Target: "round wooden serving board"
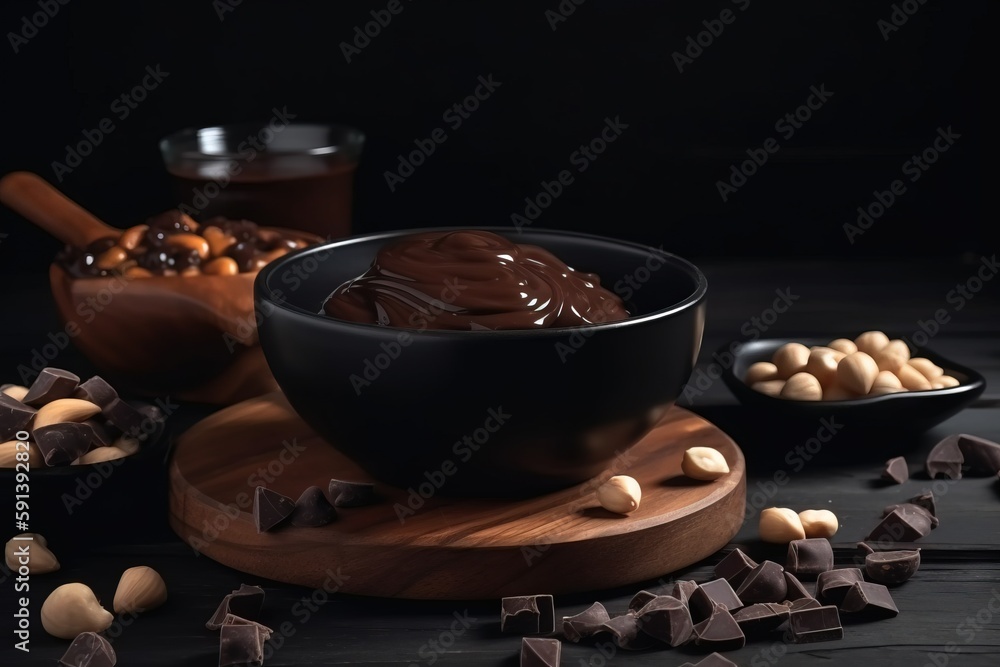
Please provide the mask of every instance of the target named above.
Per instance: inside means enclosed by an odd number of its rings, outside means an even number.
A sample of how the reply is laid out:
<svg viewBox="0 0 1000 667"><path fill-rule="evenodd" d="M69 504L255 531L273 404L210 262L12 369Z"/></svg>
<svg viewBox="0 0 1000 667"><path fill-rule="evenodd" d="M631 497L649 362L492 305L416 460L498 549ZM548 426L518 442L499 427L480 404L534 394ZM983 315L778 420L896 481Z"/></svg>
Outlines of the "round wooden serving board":
<svg viewBox="0 0 1000 667"><path fill-rule="evenodd" d="M656 578L703 559L731 541L743 521L745 505L745 461L738 446L713 424L681 408L672 407L648 435L613 462L604 475L576 487L526 500L456 499L435 494L428 500L408 491L376 485L383 502L363 508L340 508L338 520L319 528L284 527L258 535L252 517L254 488L260 484L296 499L307 486L327 487L329 479L370 480L368 476L305 425L280 394L268 394L224 409L193 426L177 440L170 467L170 523L181 538L212 559L239 570L275 580L309 586L336 586L344 593L417 599L486 599L518 594L563 593L602 589ZM599 507L593 492L600 481L617 473L635 476L644 490L639 510L626 517L610 513ZM724 454L732 472L713 482L695 482L680 474L682 452L692 446L712 446Z"/></svg>

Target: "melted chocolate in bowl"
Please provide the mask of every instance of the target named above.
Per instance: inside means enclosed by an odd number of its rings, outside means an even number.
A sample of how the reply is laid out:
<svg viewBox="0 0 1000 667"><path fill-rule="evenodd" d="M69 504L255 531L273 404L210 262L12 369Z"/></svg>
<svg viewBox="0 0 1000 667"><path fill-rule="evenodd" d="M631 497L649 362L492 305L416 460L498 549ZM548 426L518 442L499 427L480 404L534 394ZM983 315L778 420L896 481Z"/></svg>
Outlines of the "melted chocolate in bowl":
<svg viewBox="0 0 1000 667"><path fill-rule="evenodd" d="M339 286L324 303L323 310L327 315L345 320L386 326L454 330L517 330L568 327L626 320L629 316L621 298L601 286L598 275L575 271L550 252L536 245L517 244L491 232L475 230L425 232L407 236L381 247L368 272Z"/></svg>

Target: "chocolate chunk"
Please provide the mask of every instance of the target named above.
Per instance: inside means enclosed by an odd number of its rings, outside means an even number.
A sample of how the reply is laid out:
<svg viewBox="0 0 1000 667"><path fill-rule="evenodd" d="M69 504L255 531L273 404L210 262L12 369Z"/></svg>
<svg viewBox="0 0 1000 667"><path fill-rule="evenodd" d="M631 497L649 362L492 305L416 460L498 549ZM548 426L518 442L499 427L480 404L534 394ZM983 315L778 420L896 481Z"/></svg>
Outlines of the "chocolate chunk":
<svg viewBox="0 0 1000 667"><path fill-rule="evenodd" d="M615 644L620 648L628 650L642 650L655 645L655 639L640 630L636 615L632 612L627 613L610 619L603 624L602 629L610 633Z"/></svg>
<svg viewBox="0 0 1000 667"><path fill-rule="evenodd" d="M225 617L222 623L223 626L230 625L246 625L256 627L260 636L262 642L266 642L273 633L272 629L260 623L229 613Z"/></svg>
<svg viewBox="0 0 1000 667"><path fill-rule="evenodd" d="M295 503L288 497L259 485L255 490L254 507L254 518L258 533L266 532L278 526L291 516L295 509Z"/></svg>
<svg viewBox="0 0 1000 667"><path fill-rule="evenodd" d="M552 595L534 595L530 596L513 596L503 598L501 606L501 632L515 634L548 634L554 631L555 620L554 613L554 603Z"/></svg>
<svg viewBox="0 0 1000 667"><path fill-rule="evenodd" d="M71 463L89 450L93 444L97 444L99 440L92 427L86 423L68 422L61 422L34 429L32 435L39 450L43 456L47 466L52 466Z"/></svg>
<svg viewBox="0 0 1000 667"><path fill-rule="evenodd" d="M210 620L206 623L206 627L211 630L217 630L224 625L228 615L233 615L248 620L254 620L259 616L264 600L264 591L261 587L241 584L240 588L225 596Z"/></svg>
<svg viewBox="0 0 1000 667"><path fill-rule="evenodd" d="M786 599L787 587L782 566L772 561L766 560L759 565L752 569L736 593L740 600L744 604L766 602L780 602Z"/></svg>
<svg viewBox="0 0 1000 667"><path fill-rule="evenodd" d="M689 605L690 597L698 588L697 582L690 580L681 580L674 583L669 594L671 596L679 600L688 607Z"/></svg>
<svg viewBox="0 0 1000 667"><path fill-rule="evenodd" d="M785 569L795 575L804 579L813 579L820 573L833 569L834 561L834 554L829 540L822 538L810 538L806 539L794 540L789 543Z"/></svg>
<svg viewBox="0 0 1000 667"><path fill-rule="evenodd" d="M24 397L23 403L36 408L54 400L71 397L80 383L80 379L77 375L61 369L46 367L40 372Z"/></svg>
<svg viewBox="0 0 1000 667"><path fill-rule="evenodd" d="M139 404L135 406L136 411L142 416L141 434L136 437L143 440L157 439L165 427L166 417L161 409L155 405L145 404Z"/></svg>
<svg viewBox="0 0 1000 667"><path fill-rule="evenodd" d="M119 397L116 390L100 376L93 376L79 385L74 392L74 397L87 400L99 406L103 409L113 401Z"/></svg>
<svg viewBox="0 0 1000 667"><path fill-rule="evenodd" d="M690 640L693 632L693 624L688 607L677 598L665 595L656 597L641 609L637 616L639 628L646 634L673 647L683 644Z"/></svg>
<svg viewBox="0 0 1000 667"><path fill-rule="evenodd" d="M561 643L558 639L536 638L526 638L522 638L520 660L520 667L559 667L561 660Z"/></svg>
<svg viewBox="0 0 1000 667"><path fill-rule="evenodd" d="M929 511L922 506L907 502L907 503L896 504L888 506L883 510L883 517L887 516L894 511L899 511L899 513L908 519L914 515L920 515L928 521L931 529L936 528L939 524L939 519Z"/></svg>
<svg viewBox="0 0 1000 667"><path fill-rule="evenodd" d="M899 613L888 589L883 584L864 582L856 582L849 590L840 606L841 610L855 618L865 620L878 620L895 617Z"/></svg>
<svg viewBox="0 0 1000 667"><path fill-rule="evenodd" d="M714 607L720 603L727 611L732 611L744 606L741 600L726 579L720 578L699 585L691 595L689 602L692 618L698 621L706 619L714 612Z"/></svg>
<svg viewBox="0 0 1000 667"><path fill-rule="evenodd" d="M962 473L962 465L964 461L964 457L958 445L960 436L952 435L943 439L933 447L926 460L925 466L927 474L933 479L940 475L955 480L961 479Z"/></svg>
<svg viewBox="0 0 1000 667"><path fill-rule="evenodd" d="M628 605L628 609L631 611L636 612L640 611L646 604L657 597L657 595L649 591L641 590L633 596Z"/></svg>
<svg viewBox="0 0 1000 667"><path fill-rule="evenodd" d="M147 421L141 413L124 400L119 398L112 400L107 406L102 406L102 413L109 422L124 433L134 438L145 439L145 432L153 430L155 426Z"/></svg>
<svg viewBox="0 0 1000 667"><path fill-rule="evenodd" d="M792 601L805 598L812 598L813 596L799 580L799 579L786 570L784 576L786 583L786 601Z"/></svg>
<svg viewBox="0 0 1000 667"><path fill-rule="evenodd" d="M975 436L961 433L958 437L958 448L964 457L964 461L969 467L971 472L986 475L995 475L1000 474L1000 444Z"/></svg>
<svg viewBox="0 0 1000 667"><path fill-rule="evenodd" d="M819 601L814 598L801 598L790 602L789 606L789 611L800 611L800 610L816 608L823 606Z"/></svg>
<svg viewBox="0 0 1000 667"><path fill-rule="evenodd" d="M830 570L819 575L816 583L817 598L827 604L839 605L849 589L856 582L863 581L863 576L860 568L842 568Z"/></svg>
<svg viewBox="0 0 1000 667"><path fill-rule="evenodd" d="M7 441L15 439L17 432L27 429L37 410L5 394L0 393L0 441Z"/></svg>
<svg viewBox="0 0 1000 667"><path fill-rule="evenodd" d="M882 478L897 484L902 484L909 479L909 474L908 467L904 457L895 457L886 461L885 468L882 473Z"/></svg>
<svg viewBox="0 0 1000 667"><path fill-rule="evenodd" d="M894 509L875 527L866 539L870 541L885 542L911 542L930 533L932 527L929 515L914 513L908 513L900 509Z"/></svg>
<svg viewBox="0 0 1000 667"><path fill-rule="evenodd" d="M716 604L708 618L693 626L694 642L698 646L719 651L735 650L744 647L746 639L740 627L725 606L721 604Z"/></svg>
<svg viewBox="0 0 1000 667"><path fill-rule="evenodd" d="M77 635L58 662L61 667L115 667L117 659L116 655L110 643L102 636L94 632L84 632Z"/></svg>
<svg viewBox="0 0 1000 667"><path fill-rule="evenodd" d="M909 499L907 502L922 507L928 511L931 515L936 517L936 505L934 496L931 491L926 491L919 495Z"/></svg>
<svg viewBox="0 0 1000 667"><path fill-rule="evenodd" d="M328 490L333 506L338 507L357 507L374 504L379 501L372 483L354 482L334 479L330 479Z"/></svg>
<svg viewBox="0 0 1000 667"><path fill-rule="evenodd" d="M737 664L729 660L717 652L713 652L697 663L693 664L689 662L684 663L679 667L738 667Z"/></svg>
<svg viewBox="0 0 1000 667"><path fill-rule="evenodd" d="M290 522L293 526L308 527L316 527L326 525L337 518L337 511L328 501L319 486L311 486L302 493L295 504L295 508L290 518Z"/></svg>
<svg viewBox="0 0 1000 667"><path fill-rule="evenodd" d="M257 627L246 625L231 624L221 626L219 645L219 667L260 667L263 663L263 644Z"/></svg>
<svg viewBox="0 0 1000 667"><path fill-rule="evenodd" d="M893 585L902 583L909 579L920 567L920 549L908 550L875 552L865 555L865 572L870 580L880 584Z"/></svg>
<svg viewBox="0 0 1000 667"><path fill-rule="evenodd" d="M602 630L604 623L611 619L603 604L596 602L581 613L571 616L563 617L562 622L563 633L566 638L574 643L591 636Z"/></svg>
<svg viewBox="0 0 1000 667"><path fill-rule="evenodd" d="M843 638L843 629L841 624L837 607L833 606L822 606L803 610L791 611L789 617L789 628L793 643L808 643L834 640Z"/></svg>
<svg viewBox="0 0 1000 667"><path fill-rule="evenodd" d="M751 638L760 637L778 628L789 616L789 607L783 604L769 603L756 603L743 608L733 614L734 619L740 627L746 637Z"/></svg>
<svg viewBox="0 0 1000 667"><path fill-rule="evenodd" d="M100 447L114 445L117 430L113 426L109 428L106 422L103 422L96 419L89 419L82 422L92 429L95 439L94 446Z"/></svg>
<svg viewBox="0 0 1000 667"><path fill-rule="evenodd" d="M734 589L738 588L749 573L758 564L747 556L743 551L737 548L732 551L715 566L714 571L715 577L720 577L726 579Z"/></svg>

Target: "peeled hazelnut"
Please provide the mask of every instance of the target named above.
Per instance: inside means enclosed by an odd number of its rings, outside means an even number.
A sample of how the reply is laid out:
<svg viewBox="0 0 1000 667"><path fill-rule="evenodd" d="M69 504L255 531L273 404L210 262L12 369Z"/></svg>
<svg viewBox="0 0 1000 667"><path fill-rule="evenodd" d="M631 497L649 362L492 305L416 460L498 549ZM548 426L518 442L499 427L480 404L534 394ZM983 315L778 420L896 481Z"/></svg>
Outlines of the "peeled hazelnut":
<svg viewBox="0 0 1000 667"><path fill-rule="evenodd" d="M209 244L211 256L215 257L219 257L223 255L228 247L236 242L236 238L228 234L220 228L213 225L205 227L201 232L201 234Z"/></svg>
<svg viewBox="0 0 1000 667"><path fill-rule="evenodd" d="M681 465L682 471L685 476L696 480L709 481L717 479L730 472L729 467L723 455L716 449L709 447L692 447L685 451Z"/></svg>
<svg viewBox="0 0 1000 667"><path fill-rule="evenodd" d="M909 359L909 365L916 369L928 379L933 380L939 377L944 373L943 369L932 362L928 359L920 357Z"/></svg>
<svg viewBox="0 0 1000 667"><path fill-rule="evenodd" d="M638 483L634 478L624 475L616 475L600 486L596 491L597 500L603 508L609 511L622 514L627 514L638 509L641 499L641 489Z"/></svg>
<svg viewBox="0 0 1000 667"><path fill-rule="evenodd" d="M0 392L20 402L28 392L30 388L18 385L7 385Z"/></svg>
<svg viewBox="0 0 1000 667"><path fill-rule="evenodd" d="M761 393L774 397L778 397L785 383L785 380L770 380L754 383L751 388Z"/></svg>
<svg viewBox="0 0 1000 667"><path fill-rule="evenodd" d="M959 386L959 381L954 377L946 375L943 375L931 380L932 388L937 389Z"/></svg>
<svg viewBox="0 0 1000 667"><path fill-rule="evenodd" d="M823 401L829 401L852 400L860 397L858 395L844 387L838 382L836 382L829 387L824 388L823 393Z"/></svg>
<svg viewBox="0 0 1000 667"><path fill-rule="evenodd" d="M24 462L18 460L17 454L22 452L22 459L24 450L23 441L12 440L6 442L0 443L0 468L15 468L17 464ZM28 448L28 464L30 468L40 468L47 467L40 452L34 443L29 443Z"/></svg>
<svg viewBox="0 0 1000 667"><path fill-rule="evenodd" d="M60 569L60 565L54 554L47 547L47 541L42 535L33 533L23 533L15 537L31 537L31 540L21 540L14 538L8 541L5 546L5 562L12 572L17 573L22 564L19 560L23 557L29 573L33 575L49 573Z"/></svg>
<svg viewBox="0 0 1000 667"><path fill-rule="evenodd" d="M144 224L139 224L125 230L120 236L118 242L119 246L129 251L134 250L139 246L148 230L148 225Z"/></svg>
<svg viewBox="0 0 1000 667"><path fill-rule="evenodd" d="M761 540L772 543L783 544L806 537L803 526L798 514L789 508L773 508L762 509L759 520L759 533Z"/></svg>
<svg viewBox="0 0 1000 667"><path fill-rule="evenodd" d="M829 348L821 347L817 347L812 349L806 366L805 371L815 377L823 387L828 387L835 383L837 375L837 367L839 360L846 356L844 353Z"/></svg>
<svg viewBox="0 0 1000 667"><path fill-rule="evenodd" d="M839 338L830 342L826 347L839 351L845 354L851 354L858 351L857 345L851 340L843 338Z"/></svg>
<svg viewBox="0 0 1000 667"><path fill-rule="evenodd" d="M152 277L154 274L150 271L144 268L135 266L124 269L123 276L128 279L139 278L145 278Z"/></svg>
<svg viewBox="0 0 1000 667"><path fill-rule="evenodd" d="M236 275L239 271L239 267L236 261L232 258L223 256L213 259L204 265L202 269L203 273L210 275Z"/></svg>
<svg viewBox="0 0 1000 667"><path fill-rule="evenodd" d="M749 385L764 381L778 379L777 368L774 363L766 362L758 362L751 365L748 369L744 378L744 382Z"/></svg>
<svg viewBox="0 0 1000 667"><path fill-rule="evenodd" d="M908 364L904 364L900 369L898 373L898 377L904 388L915 391L928 390L932 388L930 381L920 372Z"/></svg>
<svg viewBox="0 0 1000 667"><path fill-rule="evenodd" d="M885 346L875 352L872 356L881 371L890 371L894 373L898 373L900 368L907 363L910 357L910 351L908 345L902 340L897 339L891 341Z"/></svg>
<svg viewBox="0 0 1000 667"><path fill-rule="evenodd" d="M846 389L860 395L864 395L869 392L879 372L878 367L872 356L862 351L847 355L839 362L837 370L838 382Z"/></svg>
<svg viewBox="0 0 1000 667"><path fill-rule="evenodd" d="M113 444L113 446L124 451L128 455L136 454L140 447L140 442L138 439L123 435L116 440Z"/></svg>
<svg viewBox="0 0 1000 667"><path fill-rule="evenodd" d="M40 408L34 418L32 426L33 430L52 424L64 422L82 422L102 412L100 406L84 399L70 398L64 398L51 401Z"/></svg>
<svg viewBox="0 0 1000 667"><path fill-rule="evenodd" d="M890 341L887 335L880 331L868 331L859 335L854 341L857 347L858 351L864 352L871 355L887 345Z"/></svg>
<svg viewBox="0 0 1000 667"><path fill-rule="evenodd" d="M104 270L111 270L116 268L129 257L126 250L121 247L116 245L98 255L94 261L94 265L98 268Z"/></svg>
<svg viewBox="0 0 1000 667"><path fill-rule="evenodd" d="M129 456L129 453L115 446L105 446L92 449L73 461L73 465L85 465L115 460Z"/></svg>
<svg viewBox="0 0 1000 667"><path fill-rule="evenodd" d="M166 237L166 243L170 245L182 247L188 250L196 252L201 259L208 258L210 251L210 247L208 241L203 237L193 233L182 232L182 233L173 234Z"/></svg>
<svg viewBox="0 0 1000 667"><path fill-rule="evenodd" d="M165 583L160 575L154 569L144 566L138 566L126 570L121 577L114 597L113 606L116 613L131 612L143 612L162 605L168 597Z"/></svg>
<svg viewBox="0 0 1000 667"><path fill-rule="evenodd" d="M41 606L40 615L42 626L49 634L62 639L73 639L82 632L102 632L111 626L115 617L102 607L92 590L82 583L69 583L58 587L48 596Z"/></svg>
<svg viewBox="0 0 1000 667"><path fill-rule="evenodd" d="M775 352L771 361L776 365L779 379L787 379L796 373L804 371L809 357L810 351L807 347L799 343L792 342L784 345Z"/></svg>
<svg viewBox="0 0 1000 667"><path fill-rule="evenodd" d="M780 393L780 398L791 400L810 401L817 401L822 400L823 394L823 389L818 379L814 376L806 372L801 372L793 375L786 381Z"/></svg>
<svg viewBox="0 0 1000 667"><path fill-rule="evenodd" d="M905 391L898 377L893 373L889 371L880 371L878 374L868 395L875 396Z"/></svg>
<svg viewBox="0 0 1000 667"><path fill-rule="evenodd" d="M799 513L798 515L804 530L806 538L830 538L839 530L839 522L834 513L828 510L806 510Z"/></svg>

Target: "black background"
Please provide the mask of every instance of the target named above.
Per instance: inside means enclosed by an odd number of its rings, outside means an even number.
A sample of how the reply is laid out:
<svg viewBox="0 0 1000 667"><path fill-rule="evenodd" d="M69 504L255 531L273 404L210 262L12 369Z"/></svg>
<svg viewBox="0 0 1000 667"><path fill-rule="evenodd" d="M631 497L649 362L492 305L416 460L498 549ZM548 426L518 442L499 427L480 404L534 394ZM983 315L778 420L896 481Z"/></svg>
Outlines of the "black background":
<svg viewBox="0 0 1000 667"><path fill-rule="evenodd" d="M286 108L301 121L342 122L363 129L369 137L358 176L355 229L359 232L425 225L503 225L569 163L570 153L599 134L606 117L619 117L629 128L533 223L537 226L582 230L647 242L687 256L973 256L993 250L985 222L986 158L997 144L986 93L995 80L997 2L908 3L918 11L885 40L877 22L894 12L890 2L749 3L745 11L729 0L676 8L657 1L585 2L553 30L545 13L559 3L430 2L402 0L404 9L348 64L339 46L386 3L245 0L220 16L219 3L69 2L14 54L8 33L23 31L23 18L40 11L37 1L11 0L2 7L3 127L0 172L29 169L55 182L52 164L107 116L117 128L57 186L111 224L127 225L174 204L156 141L180 127L269 118L272 108ZM950 127L962 137L863 235L850 244L842 226L899 177L903 162L932 144L939 127ZM58 244L4 208L0 216L0 266L4 272L44 270ZM390 192L383 173L439 126L449 137L406 182ZM715 184L770 136L782 147L724 204ZM442 113L474 91L478 76L492 75L502 85L454 132L442 120ZM834 94L788 141L775 131L775 121L805 102L811 86L823 86ZM672 57L726 8L736 19L680 74ZM170 74L124 121L112 113L112 102L141 81L147 64Z"/></svg>

